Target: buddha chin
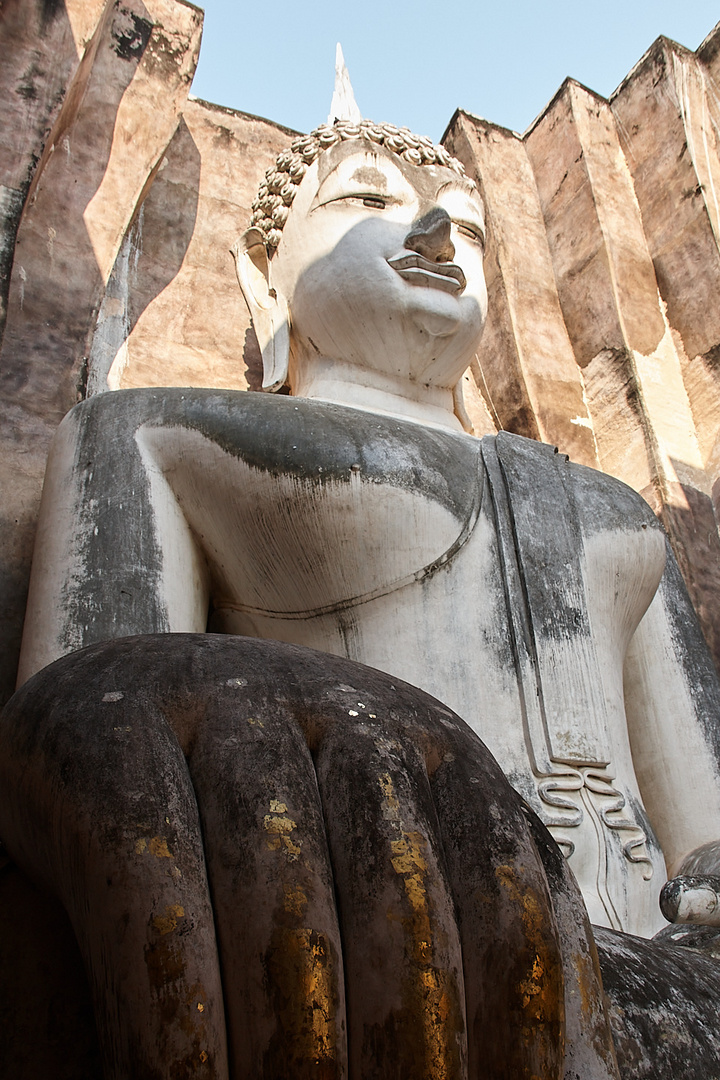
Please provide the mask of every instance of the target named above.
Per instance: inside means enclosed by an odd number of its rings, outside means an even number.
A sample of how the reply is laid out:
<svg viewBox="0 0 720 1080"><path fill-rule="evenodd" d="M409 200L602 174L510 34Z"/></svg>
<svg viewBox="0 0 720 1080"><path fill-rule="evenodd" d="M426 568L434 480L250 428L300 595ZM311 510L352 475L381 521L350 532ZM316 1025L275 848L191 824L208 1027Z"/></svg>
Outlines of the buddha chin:
<svg viewBox="0 0 720 1080"><path fill-rule="evenodd" d="M365 383L378 376L448 390L458 381L475 349L485 318L484 282L480 296L465 288L465 276L459 266L450 262L438 268L392 244L393 236L380 238L379 221L366 221L350 230L329 253L306 268L292 289L291 313L294 349L293 392L306 393L300 389L320 366L362 371ZM402 266L409 261L417 262L419 266Z"/></svg>

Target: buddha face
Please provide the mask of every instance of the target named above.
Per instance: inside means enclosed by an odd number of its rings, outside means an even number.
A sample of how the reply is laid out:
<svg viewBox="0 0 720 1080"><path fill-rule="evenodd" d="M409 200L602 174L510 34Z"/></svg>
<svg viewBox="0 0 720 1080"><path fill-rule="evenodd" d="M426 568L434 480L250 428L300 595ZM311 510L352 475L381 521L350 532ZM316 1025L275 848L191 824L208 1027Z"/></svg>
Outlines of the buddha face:
<svg viewBox="0 0 720 1080"><path fill-rule="evenodd" d="M410 164L380 146L361 140L338 143L312 163L300 185L271 266L271 286L283 294L290 310L292 363L297 366L324 358L430 386L453 387L471 360L481 334L488 306L483 271L484 218L482 204L474 186L446 167Z"/></svg>

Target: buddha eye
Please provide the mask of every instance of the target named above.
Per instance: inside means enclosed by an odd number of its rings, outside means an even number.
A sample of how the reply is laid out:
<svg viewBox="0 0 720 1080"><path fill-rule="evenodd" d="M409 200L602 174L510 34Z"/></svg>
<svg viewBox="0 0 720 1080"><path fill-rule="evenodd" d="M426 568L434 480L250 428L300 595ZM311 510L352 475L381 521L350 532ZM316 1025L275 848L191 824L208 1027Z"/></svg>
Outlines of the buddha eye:
<svg viewBox="0 0 720 1080"><path fill-rule="evenodd" d="M484 247L484 236L479 230L467 224L458 222L454 222L457 231L463 236L479 244Z"/></svg>
<svg viewBox="0 0 720 1080"><path fill-rule="evenodd" d="M374 193L359 193L348 193L337 196L326 203L320 205L346 204L349 205L362 206L373 209L384 210L390 205L394 204L397 200L390 196L385 196Z"/></svg>

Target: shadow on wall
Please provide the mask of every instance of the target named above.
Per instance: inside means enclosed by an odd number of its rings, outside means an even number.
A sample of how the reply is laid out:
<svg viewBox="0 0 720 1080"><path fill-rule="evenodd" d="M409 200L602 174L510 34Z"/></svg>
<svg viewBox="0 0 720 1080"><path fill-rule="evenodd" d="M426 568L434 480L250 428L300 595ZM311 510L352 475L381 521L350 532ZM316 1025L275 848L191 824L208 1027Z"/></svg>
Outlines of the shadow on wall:
<svg viewBox="0 0 720 1080"><path fill-rule="evenodd" d="M122 352L126 342L144 311L174 279L180 270L195 230L198 210L201 164L201 155L182 116L144 200L139 207L122 243L100 307L90 353L87 395L116 388L124 367Z"/></svg>
<svg viewBox="0 0 720 1080"><path fill-rule="evenodd" d="M710 496L687 484L679 484L680 491L686 502L686 507L668 504L662 508L661 519L668 533L693 604L699 616L704 634L716 667L720 673L720 610L717 605L717 598L720 594L720 539L716 509ZM716 481L714 491L716 498L720 481ZM681 463L672 462L679 469ZM692 552L692 562L688 556L688 552Z"/></svg>
<svg viewBox="0 0 720 1080"><path fill-rule="evenodd" d="M243 361L245 365L245 375L249 391L262 391L263 375L263 363L258 340L254 329L251 323L245 333L243 348ZM287 387L278 392L289 392Z"/></svg>

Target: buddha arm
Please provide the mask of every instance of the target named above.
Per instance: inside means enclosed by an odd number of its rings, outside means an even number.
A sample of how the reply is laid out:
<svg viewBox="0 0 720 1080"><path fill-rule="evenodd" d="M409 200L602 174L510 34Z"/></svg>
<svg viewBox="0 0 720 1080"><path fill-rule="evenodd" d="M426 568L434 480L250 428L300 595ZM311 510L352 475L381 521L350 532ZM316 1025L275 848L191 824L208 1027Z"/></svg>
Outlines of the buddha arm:
<svg viewBox="0 0 720 1080"><path fill-rule="evenodd" d="M49 457L39 519L21 655L18 684L58 657L96 642L140 633L206 630L208 600L206 574L191 533L165 479L145 452L137 435L139 426L162 407L163 391L101 395L80 404L61 423Z"/></svg>
<svg viewBox="0 0 720 1080"><path fill-rule="evenodd" d="M672 551L668 545L667 567L656 596L638 628L627 652L624 681L626 708L633 759L644 800L665 855L670 875L675 874L682 859L697 846L720 838L720 684Z"/></svg>

